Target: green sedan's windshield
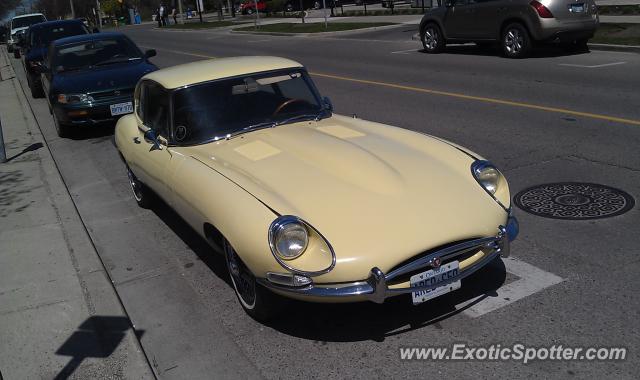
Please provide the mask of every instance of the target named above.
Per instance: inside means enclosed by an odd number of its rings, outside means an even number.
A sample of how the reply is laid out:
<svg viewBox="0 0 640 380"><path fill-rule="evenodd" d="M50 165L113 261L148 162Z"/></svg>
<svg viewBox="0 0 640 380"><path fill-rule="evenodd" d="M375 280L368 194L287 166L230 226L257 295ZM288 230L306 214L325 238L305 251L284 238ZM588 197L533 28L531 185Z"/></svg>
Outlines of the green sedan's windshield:
<svg viewBox="0 0 640 380"><path fill-rule="evenodd" d="M255 129L269 127L282 123L319 118L324 113L320 98L306 71L299 69L285 69L266 73L254 74L210 82L178 90L173 94L174 124L174 138L178 144L196 144L232 136Z"/></svg>

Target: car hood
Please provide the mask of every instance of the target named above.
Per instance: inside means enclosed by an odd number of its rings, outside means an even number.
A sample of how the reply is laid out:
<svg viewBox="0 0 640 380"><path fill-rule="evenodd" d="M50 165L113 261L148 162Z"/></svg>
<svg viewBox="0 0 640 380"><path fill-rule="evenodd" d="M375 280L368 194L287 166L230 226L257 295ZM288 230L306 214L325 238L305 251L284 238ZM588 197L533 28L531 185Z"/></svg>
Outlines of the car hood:
<svg viewBox="0 0 640 380"><path fill-rule="evenodd" d="M442 140L400 128L335 115L318 122L296 123L250 133L231 139L188 149L191 156L221 173L249 192L277 213L295 215L305 220L323 234L334 248L337 258L336 270L322 276L324 282L350 281L366 278L371 268L376 265L385 272L402 262L428 249L462 239L496 235L499 224L504 224L507 214L478 184L470 173L472 157Z"/></svg>
<svg viewBox="0 0 640 380"><path fill-rule="evenodd" d="M141 77L148 73L158 69L153 65L144 61L130 63L116 64L94 68L89 70L75 71L71 71L64 73L59 73L55 75L52 87L54 92L59 93L88 93L119 88L133 88Z"/></svg>

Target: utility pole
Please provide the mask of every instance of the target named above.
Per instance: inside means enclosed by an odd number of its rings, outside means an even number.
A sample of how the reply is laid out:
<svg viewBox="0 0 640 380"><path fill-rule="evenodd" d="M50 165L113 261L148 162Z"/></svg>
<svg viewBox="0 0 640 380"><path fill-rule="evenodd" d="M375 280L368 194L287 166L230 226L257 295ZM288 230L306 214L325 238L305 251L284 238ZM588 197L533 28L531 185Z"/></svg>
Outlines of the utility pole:
<svg viewBox="0 0 640 380"><path fill-rule="evenodd" d="M98 25L98 29L101 29L102 25L101 14L101 8L99 0L96 0L97 13Z"/></svg>
<svg viewBox="0 0 640 380"><path fill-rule="evenodd" d="M6 154L3 138L1 120L0 123L0 163L4 163L7 161Z"/></svg>
<svg viewBox="0 0 640 380"><path fill-rule="evenodd" d="M182 4L182 0L178 0L178 8L180 19L180 24L184 24L183 11Z"/></svg>
<svg viewBox="0 0 640 380"><path fill-rule="evenodd" d="M323 0L323 10L324 16L325 30L328 29L327 17L326 6L326 0Z"/></svg>
<svg viewBox="0 0 640 380"><path fill-rule="evenodd" d="M70 2L71 14L73 19L77 18L75 16L75 11L74 7L73 0L69 0Z"/></svg>

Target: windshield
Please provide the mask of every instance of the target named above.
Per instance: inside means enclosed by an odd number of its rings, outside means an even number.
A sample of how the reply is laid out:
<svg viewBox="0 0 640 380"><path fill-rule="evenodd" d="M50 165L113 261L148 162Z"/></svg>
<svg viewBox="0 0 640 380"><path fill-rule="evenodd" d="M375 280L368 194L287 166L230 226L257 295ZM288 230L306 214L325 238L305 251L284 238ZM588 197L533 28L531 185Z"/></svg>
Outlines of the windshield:
<svg viewBox="0 0 640 380"><path fill-rule="evenodd" d="M40 23L46 21L46 20L43 15L32 15L34 16L30 16L15 18L12 21L12 29L22 28L24 27L28 27L34 24Z"/></svg>
<svg viewBox="0 0 640 380"><path fill-rule="evenodd" d="M301 69L286 69L267 73L253 74L201 84L176 91L173 98L174 110L175 141L181 144L198 144L257 128L271 126L275 123L317 118L323 110L319 96L306 72Z"/></svg>
<svg viewBox="0 0 640 380"><path fill-rule="evenodd" d="M54 26L46 28L40 28L36 31L33 31L31 37L31 46L48 46L53 41L59 39L76 35L89 34L88 30L82 23L69 23L69 24Z"/></svg>
<svg viewBox="0 0 640 380"><path fill-rule="evenodd" d="M109 39L102 39L100 40L67 44L59 47L54 55L52 65L57 72L71 71L124 62L141 59L143 56L142 52L126 37L116 37Z"/></svg>

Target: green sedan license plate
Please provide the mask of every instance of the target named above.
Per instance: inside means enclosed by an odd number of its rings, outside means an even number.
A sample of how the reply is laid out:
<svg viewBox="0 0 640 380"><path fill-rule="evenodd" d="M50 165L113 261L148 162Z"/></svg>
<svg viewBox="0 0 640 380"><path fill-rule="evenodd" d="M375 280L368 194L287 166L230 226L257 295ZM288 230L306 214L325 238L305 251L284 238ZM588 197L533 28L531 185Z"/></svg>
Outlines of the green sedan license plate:
<svg viewBox="0 0 640 380"><path fill-rule="evenodd" d="M416 287L426 285L435 285L457 276L459 269L459 261L454 261L443 265L438 268L426 271L415 275L410 278L410 287ZM452 283L429 290L423 290L412 292L412 296L413 304L416 305L450 292L461 287L461 281L459 280Z"/></svg>
<svg viewBox="0 0 640 380"><path fill-rule="evenodd" d="M124 103L120 103L111 105L110 107L111 115L114 116L119 115L128 114L133 112L133 109L132 102L126 102Z"/></svg>

